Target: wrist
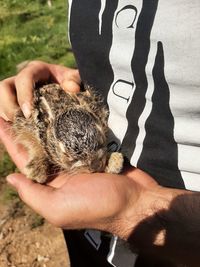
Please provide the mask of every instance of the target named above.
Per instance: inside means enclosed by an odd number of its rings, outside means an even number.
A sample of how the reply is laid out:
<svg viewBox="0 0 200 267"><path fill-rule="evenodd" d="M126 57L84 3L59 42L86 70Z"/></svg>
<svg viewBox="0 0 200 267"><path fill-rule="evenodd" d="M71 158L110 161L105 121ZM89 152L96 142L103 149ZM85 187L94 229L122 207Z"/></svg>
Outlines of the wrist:
<svg viewBox="0 0 200 267"><path fill-rule="evenodd" d="M190 199L193 198L192 192L181 190L165 188L159 186L151 190L146 189L143 193L143 199L139 201L144 204L139 204L140 209L134 223L128 232L125 238L129 244L131 249L135 252L154 257L166 258L170 258L174 261L181 262L184 255L179 255L179 251L184 251L185 248L191 246L191 240L194 240L194 235L191 235L190 231L194 232L198 230L199 227L191 223L196 221L197 214L194 211L194 207L191 209L191 203ZM197 240L194 244L198 244ZM182 234L186 232L186 235ZM186 259L182 260L186 262Z"/></svg>
<svg viewBox="0 0 200 267"><path fill-rule="evenodd" d="M133 241L136 247L144 247L146 243L145 238L147 234L160 228L158 219L157 215L164 210L169 209L170 204L173 199L174 195L171 191L156 184L152 189L146 188L140 185L137 185L138 197L134 204L133 201L135 201L130 199L128 204L128 208L124 212L122 221L124 225L123 228L127 230L123 234L122 238L130 242L131 237L134 236ZM165 237L164 232L158 230L157 235L154 236L154 240L152 240L154 244L161 245L164 241Z"/></svg>

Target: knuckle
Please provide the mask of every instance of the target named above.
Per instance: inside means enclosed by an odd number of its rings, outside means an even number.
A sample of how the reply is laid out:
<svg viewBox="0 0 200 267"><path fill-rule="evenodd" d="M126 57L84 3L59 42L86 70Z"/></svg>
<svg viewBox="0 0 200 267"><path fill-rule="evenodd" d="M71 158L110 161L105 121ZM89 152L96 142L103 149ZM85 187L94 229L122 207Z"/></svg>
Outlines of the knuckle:
<svg viewBox="0 0 200 267"><path fill-rule="evenodd" d="M7 79L1 80L0 83L0 89L4 89L7 85L8 83L8 77Z"/></svg>
<svg viewBox="0 0 200 267"><path fill-rule="evenodd" d="M28 67L36 67L42 64L43 64L43 62L38 60L32 60L34 61L30 61L27 66Z"/></svg>
<svg viewBox="0 0 200 267"><path fill-rule="evenodd" d="M5 98L5 96L9 95L8 94L8 90L9 91L8 89L12 86L9 84L9 79L5 79L1 81L0 82L0 102L3 102Z"/></svg>
<svg viewBox="0 0 200 267"><path fill-rule="evenodd" d="M0 95L2 91L3 90L5 85L4 82L5 81L0 81Z"/></svg>
<svg viewBox="0 0 200 267"><path fill-rule="evenodd" d="M19 71L16 77L16 80L19 81L26 76L28 72L29 73L32 71L29 69L32 69L42 64L40 63L42 62L35 60L33 61L31 61L27 63L25 63L25 66L20 67Z"/></svg>
<svg viewBox="0 0 200 267"><path fill-rule="evenodd" d="M76 78L77 74L77 70L75 69L70 69L70 72L73 77Z"/></svg>
<svg viewBox="0 0 200 267"><path fill-rule="evenodd" d="M18 74L15 79L16 88L16 92L18 92L18 85L21 84L21 83L23 79L24 74L23 76L24 69L23 71Z"/></svg>
<svg viewBox="0 0 200 267"><path fill-rule="evenodd" d="M16 90L20 88L19 86L23 85L26 80L29 76L29 72L28 72L26 67L18 73L15 78L15 80Z"/></svg>
<svg viewBox="0 0 200 267"><path fill-rule="evenodd" d="M24 75L26 68L25 68L19 72L16 76L15 79L15 83L19 82L24 76Z"/></svg>

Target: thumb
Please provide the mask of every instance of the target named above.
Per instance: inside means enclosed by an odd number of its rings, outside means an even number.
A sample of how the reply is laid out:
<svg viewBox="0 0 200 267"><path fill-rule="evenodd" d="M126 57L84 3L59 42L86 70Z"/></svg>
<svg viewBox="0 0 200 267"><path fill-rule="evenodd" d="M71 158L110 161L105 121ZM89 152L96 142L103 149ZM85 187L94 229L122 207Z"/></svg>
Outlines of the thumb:
<svg viewBox="0 0 200 267"><path fill-rule="evenodd" d="M71 80L67 79L63 80L63 81L61 85L64 90L65 91L71 93L78 93L80 90L80 84L76 81L72 79Z"/></svg>
<svg viewBox="0 0 200 267"><path fill-rule="evenodd" d="M81 90L80 89L81 80L79 72L77 69L71 69L69 70L68 70L67 74L63 76L63 79L61 83L62 88L67 92L72 93L77 93Z"/></svg>
<svg viewBox="0 0 200 267"><path fill-rule="evenodd" d="M44 185L37 183L36 183L31 180L27 178L22 174L21 174L15 173L17 174L12 174L8 176L7 177L7 181L10 185L16 189L19 195L23 202L24 202L29 206L35 211L48 220L51 221L51 214L56 214L56 208L54 199L55 197L55 193L56 189L55 189L50 186Z"/></svg>

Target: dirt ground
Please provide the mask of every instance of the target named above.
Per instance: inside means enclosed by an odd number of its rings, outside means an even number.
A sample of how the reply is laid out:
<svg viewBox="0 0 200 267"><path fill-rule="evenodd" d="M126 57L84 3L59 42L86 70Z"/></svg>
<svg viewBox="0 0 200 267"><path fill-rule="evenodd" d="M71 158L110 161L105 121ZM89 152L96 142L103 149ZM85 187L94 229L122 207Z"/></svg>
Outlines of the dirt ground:
<svg viewBox="0 0 200 267"><path fill-rule="evenodd" d="M16 195L7 204L5 201L1 201L1 196L9 189L5 179L0 178L0 183L0 267L61 267L70 267L67 254L67 250L62 232L61 230L52 226L22 203ZM0 161L1 159L2 151L0 147Z"/></svg>

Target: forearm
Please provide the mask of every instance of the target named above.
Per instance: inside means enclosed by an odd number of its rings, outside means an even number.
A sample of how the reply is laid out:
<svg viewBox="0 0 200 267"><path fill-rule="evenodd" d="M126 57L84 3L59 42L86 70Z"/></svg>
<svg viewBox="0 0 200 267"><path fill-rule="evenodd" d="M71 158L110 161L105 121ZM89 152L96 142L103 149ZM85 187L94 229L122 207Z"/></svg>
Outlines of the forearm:
<svg viewBox="0 0 200 267"><path fill-rule="evenodd" d="M143 219L136 224L129 236L128 241L133 250L156 258L173 259L174 262L189 264L189 266L196 266L195 263L200 260L200 255L199 251L200 247L200 193L193 193L188 191L163 188L154 193L151 192L149 198L150 204L148 210L144 214Z"/></svg>

